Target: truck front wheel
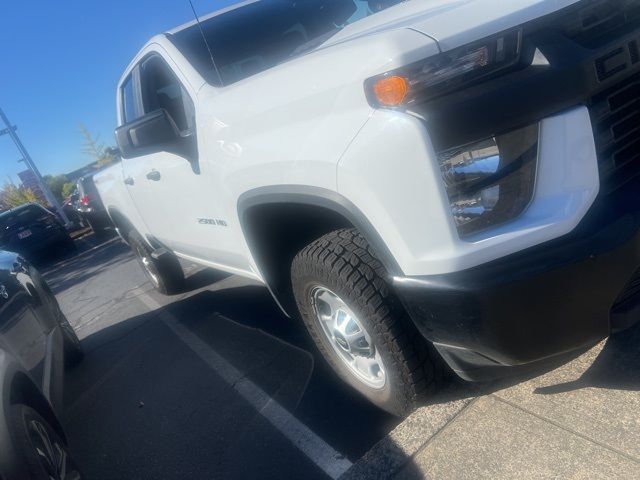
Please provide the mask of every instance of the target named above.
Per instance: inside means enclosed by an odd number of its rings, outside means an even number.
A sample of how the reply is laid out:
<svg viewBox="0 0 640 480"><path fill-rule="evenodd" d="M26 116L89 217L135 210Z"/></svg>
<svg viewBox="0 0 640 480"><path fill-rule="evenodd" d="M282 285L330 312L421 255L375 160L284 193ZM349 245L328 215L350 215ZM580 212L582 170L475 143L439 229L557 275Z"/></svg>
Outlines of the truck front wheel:
<svg viewBox="0 0 640 480"><path fill-rule="evenodd" d="M167 252L165 255L159 258L155 258L152 250L136 231L131 231L128 236L128 241L140 265L150 281L159 292L163 294L168 295L179 293L184 283L184 273L177 258L172 254Z"/></svg>
<svg viewBox="0 0 640 480"><path fill-rule="evenodd" d="M401 416L409 413L436 387L436 380L441 377L441 363L416 329L385 281L387 274L383 266L374 256L364 238L355 229L345 229L332 232L318 239L299 252L292 264L292 282L294 294L302 319L320 351L340 377L372 402L390 413Z"/></svg>

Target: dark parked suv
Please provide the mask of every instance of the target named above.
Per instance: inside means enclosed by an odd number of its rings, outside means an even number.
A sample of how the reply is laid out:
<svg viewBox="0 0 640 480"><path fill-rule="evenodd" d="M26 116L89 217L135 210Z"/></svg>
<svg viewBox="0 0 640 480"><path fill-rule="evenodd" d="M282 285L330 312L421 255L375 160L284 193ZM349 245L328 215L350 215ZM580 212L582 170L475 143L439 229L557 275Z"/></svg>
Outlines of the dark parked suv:
<svg viewBox="0 0 640 480"><path fill-rule="evenodd" d="M63 225L55 215L38 204L26 204L0 214L0 248L6 250L20 253L30 260L42 258L46 254L58 248L63 249L74 249L74 244Z"/></svg>
<svg viewBox="0 0 640 480"><path fill-rule="evenodd" d="M69 455L65 435L59 420L62 409L64 367L73 365L81 360L83 355L78 338L62 312L53 294L35 268L18 255L0 251L0 478L4 480L76 480L82 478Z"/></svg>

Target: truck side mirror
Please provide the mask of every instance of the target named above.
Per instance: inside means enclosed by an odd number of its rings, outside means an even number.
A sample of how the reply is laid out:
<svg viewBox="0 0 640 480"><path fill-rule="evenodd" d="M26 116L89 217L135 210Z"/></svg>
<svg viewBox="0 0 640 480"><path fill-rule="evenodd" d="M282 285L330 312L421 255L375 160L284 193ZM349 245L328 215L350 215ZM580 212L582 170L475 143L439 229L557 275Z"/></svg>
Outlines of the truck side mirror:
<svg viewBox="0 0 640 480"><path fill-rule="evenodd" d="M123 158L131 158L164 151L183 156L192 161L195 140L194 135L182 136L175 122L165 109L158 109L116 129L115 133L117 144Z"/></svg>

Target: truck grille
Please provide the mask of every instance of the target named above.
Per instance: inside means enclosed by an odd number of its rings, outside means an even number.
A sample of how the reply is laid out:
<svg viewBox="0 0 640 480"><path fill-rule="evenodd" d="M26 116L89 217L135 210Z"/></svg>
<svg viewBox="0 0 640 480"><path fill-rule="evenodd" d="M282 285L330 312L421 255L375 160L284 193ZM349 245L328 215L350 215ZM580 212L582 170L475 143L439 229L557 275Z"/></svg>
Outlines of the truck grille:
<svg viewBox="0 0 640 480"><path fill-rule="evenodd" d="M611 44L611 50L597 58L594 66L598 82L612 82L617 76L622 79L585 102L589 106L601 174L601 189L604 194L610 193L640 174L640 74L631 75L627 73L640 62L640 37L634 37L617 45L618 39L640 28L640 0L583 0L556 16L546 28L550 28L588 49L594 50Z"/></svg>
<svg viewBox="0 0 640 480"><path fill-rule="evenodd" d="M590 111L597 153L600 165L601 182L603 193L609 193L631 180L640 175L640 76L636 75L595 96L592 100Z"/></svg>
<svg viewBox="0 0 640 480"><path fill-rule="evenodd" d="M634 28L640 23L640 3L636 0L585 0L577 5L576 11L569 9L566 16L560 20L565 35L587 48L593 48L603 45L613 37L617 37L626 30Z"/></svg>

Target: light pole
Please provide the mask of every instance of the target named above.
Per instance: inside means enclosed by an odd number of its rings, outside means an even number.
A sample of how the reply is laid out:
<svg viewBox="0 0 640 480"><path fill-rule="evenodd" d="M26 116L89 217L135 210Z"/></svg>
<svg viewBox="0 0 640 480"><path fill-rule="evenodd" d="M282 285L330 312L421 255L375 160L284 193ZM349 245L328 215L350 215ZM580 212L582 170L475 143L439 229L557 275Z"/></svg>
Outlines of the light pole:
<svg viewBox="0 0 640 480"><path fill-rule="evenodd" d="M21 160L25 162L34 175L35 179L50 205L54 207L66 226L70 224L69 220L58 202L44 181L39 171L16 133L17 127L12 125L1 108L0 109L0 118L4 123L6 128L0 130L0 136L7 134L10 136L23 158Z"/></svg>

